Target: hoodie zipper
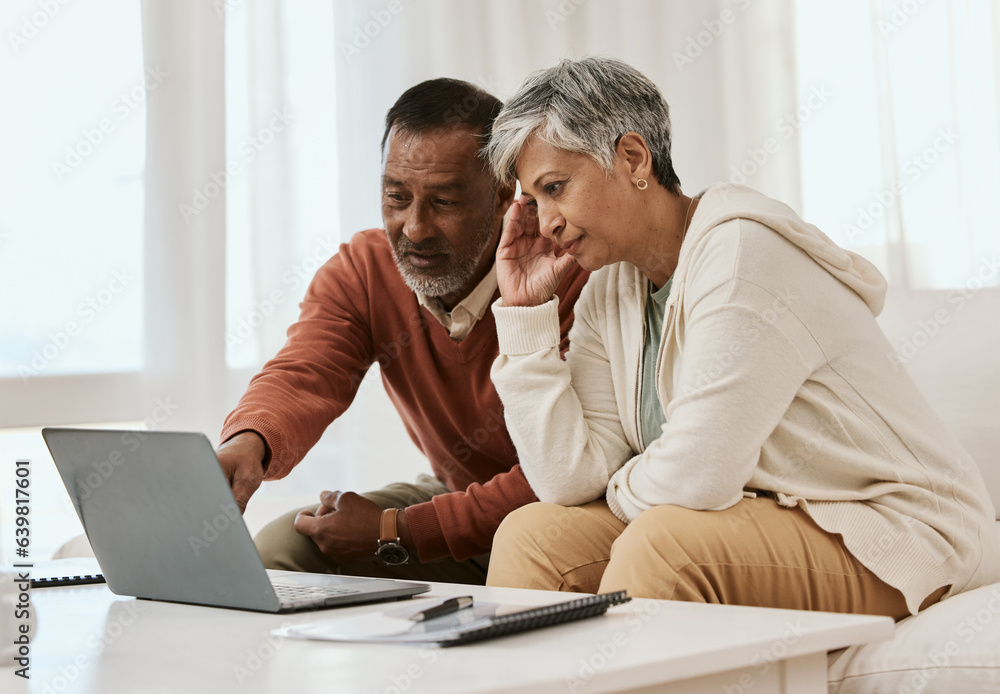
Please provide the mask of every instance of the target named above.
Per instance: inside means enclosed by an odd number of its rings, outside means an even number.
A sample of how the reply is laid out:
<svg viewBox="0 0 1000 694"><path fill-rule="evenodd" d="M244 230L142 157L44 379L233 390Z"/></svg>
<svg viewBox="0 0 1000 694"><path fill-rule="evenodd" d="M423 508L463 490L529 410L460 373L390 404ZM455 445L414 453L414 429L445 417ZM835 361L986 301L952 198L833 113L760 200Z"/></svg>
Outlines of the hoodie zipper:
<svg viewBox="0 0 1000 694"><path fill-rule="evenodd" d="M642 377L642 364L646 338L646 305L649 299L649 295L648 287L645 282L639 282L643 290L641 294L642 299L641 304L641 332L642 338L640 342L640 347L637 358L637 376L635 382L634 402L635 404L635 423L636 439L639 443L641 448L644 450L646 446L642 433L640 415L641 404L640 401L640 392Z"/></svg>

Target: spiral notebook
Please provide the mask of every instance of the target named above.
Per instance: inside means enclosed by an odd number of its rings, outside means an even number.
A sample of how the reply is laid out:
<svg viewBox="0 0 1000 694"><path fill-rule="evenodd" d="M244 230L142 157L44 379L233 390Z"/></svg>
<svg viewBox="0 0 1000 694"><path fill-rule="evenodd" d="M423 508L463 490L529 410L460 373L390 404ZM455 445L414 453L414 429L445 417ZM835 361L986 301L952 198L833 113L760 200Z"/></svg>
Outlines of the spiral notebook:
<svg viewBox="0 0 1000 694"><path fill-rule="evenodd" d="M342 642L435 644L445 647L465 644L561 624L604 614L609 607L630 601L624 590L535 608L512 607L488 603L476 603L472 608L417 622L410 620L412 614L419 611L422 601L394 610L283 627L272 631L275 635L290 638Z"/></svg>
<svg viewBox="0 0 1000 694"><path fill-rule="evenodd" d="M30 582L32 589L54 587L83 585L104 583L105 581L96 559L79 557L44 561L31 565Z"/></svg>

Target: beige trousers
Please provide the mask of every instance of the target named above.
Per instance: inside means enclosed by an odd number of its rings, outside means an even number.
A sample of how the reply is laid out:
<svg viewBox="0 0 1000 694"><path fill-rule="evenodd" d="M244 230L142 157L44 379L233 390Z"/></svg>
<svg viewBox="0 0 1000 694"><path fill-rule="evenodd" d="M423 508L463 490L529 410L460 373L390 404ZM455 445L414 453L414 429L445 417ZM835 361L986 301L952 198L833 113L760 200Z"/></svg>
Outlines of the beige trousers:
<svg viewBox="0 0 1000 694"><path fill-rule="evenodd" d="M638 597L890 616L899 619L909 614L902 594L870 572L848 552L839 535L824 532L802 509L781 507L773 499L763 497L743 500L725 511L697 511L675 506L660 506L649 509L628 525L613 515L604 500L573 508L538 502L517 510L506 518L495 536L487 585L594 593L626 590L630 596ZM944 592L944 587L927 598L924 607L937 601Z"/></svg>
<svg viewBox="0 0 1000 694"><path fill-rule="evenodd" d="M295 509L270 522L255 536L254 540L266 568L288 570L413 580L472 584L481 585L485 583L489 561L489 553L458 562L451 558L423 563L412 558L406 565L387 566L374 557L375 537L371 559L348 562L339 562L322 553L312 539L297 532L292 523L301 509ZM420 475L415 484L403 483L391 484L380 490L361 494L383 508L403 508L428 501L435 495L451 492L443 483L428 475ZM316 511L318 504L304 508Z"/></svg>

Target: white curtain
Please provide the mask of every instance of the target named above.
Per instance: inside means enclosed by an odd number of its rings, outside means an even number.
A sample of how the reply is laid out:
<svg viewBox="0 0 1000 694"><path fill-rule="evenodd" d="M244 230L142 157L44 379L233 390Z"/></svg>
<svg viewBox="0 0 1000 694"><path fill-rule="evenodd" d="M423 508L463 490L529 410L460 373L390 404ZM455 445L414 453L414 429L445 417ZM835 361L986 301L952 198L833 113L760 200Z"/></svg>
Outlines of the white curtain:
<svg viewBox="0 0 1000 694"><path fill-rule="evenodd" d="M885 238L891 281L917 288L946 288L1000 284L1000 158L997 101L1000 91L995 30L1000 9L996 2L965 0L933 4L918 12L909 6L895 7L884 0L872 0L880 130L883 142L896 144L883 150L883 185L912 180L912 192L902 195L889 212L890 229ZM921 179L926 179L933 188L917 192Z"/></svg>
<svg viewBox="0 0 1000 694"><path fill-rule="evenodd" d="M190 0L171 2L145 0L142 7L144 61L148 64L165 66L172 77L147 97L145 252L145 367L142 373L147 410L159 403L170 408L169 429L212 431L221 425L225 404L223 395L226 375L223 359L226 209L223 199L226 173L224 75L224 21L211 4Z"/></svg>
<svg viewBox="0 0 1000 694"><path fill-rule="evenodd" d="M898 2L886 0L848 0L835 4L798 1L798 85L822 85L831 97L817 118L802 130L804 212L838 242L874 260L893 286L915 289L971 289L1000 283L1000 194L1000 150L998 146L998 85L998 4L984 0L939 0L935 2Z"/></svg>
<svg viewBox="0 0 1000 694"><path fill-rule="evenodd" d="M731 165L747 157L747 150L759 147L782 114L796 109L792 0L685 2L681 1L545 0L434 0L398 3L401 10L382 27L377 20L388 4L379 0L335 4L335 41L337 49L338 128L343 199L355 201L340 211L344 233L380 224L377 185L379 170L378 145L382 132L383 114L403 90L422 80L446 75L477 83L502 99L511 95L529 73L565 58L605 55L629 61L657 83L671 106L676 167L686 190L694 192L715 181L729 177ZM798 203L797 148L794 140L783 144L755 179L756 186L793 203Z"/></svg>

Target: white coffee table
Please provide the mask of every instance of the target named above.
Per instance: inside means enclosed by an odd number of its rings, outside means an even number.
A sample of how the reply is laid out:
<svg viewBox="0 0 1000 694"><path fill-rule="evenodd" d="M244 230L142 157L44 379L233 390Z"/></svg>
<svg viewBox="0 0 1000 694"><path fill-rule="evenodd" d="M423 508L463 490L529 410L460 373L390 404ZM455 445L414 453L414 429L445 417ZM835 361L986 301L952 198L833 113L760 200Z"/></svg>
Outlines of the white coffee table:
<svg viewBox="0 0 1000 694"><path fill-rule="evenodd" d="M31 692L41 694L128 694L188 692L265 692L393 694L518 692L525 693L663 692L710 692L714 694L759 694L767 692L826 693L826 651L858 643L886 639L893 633L893 621L887 618L707 605L638 599L610 610L606 616L473 645L443 649L438 648L306 642L269 636L269 630L282 624L321 620L386 609L382 604L289 615L273 615L137 600L113 595L104 585L34 590L33 598L39 621L31 655ZM428 598L471 593L477 600L520 605L541 605L577 596L535 591L435 584ZM15 692L24 685L9 668L0 668L0 690Z"/></svg>

